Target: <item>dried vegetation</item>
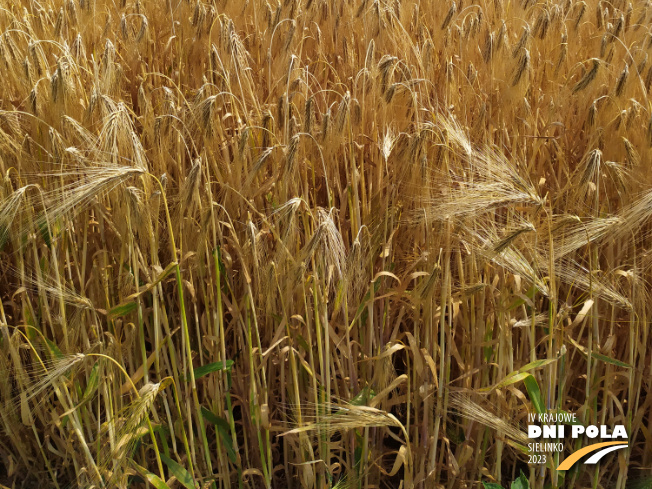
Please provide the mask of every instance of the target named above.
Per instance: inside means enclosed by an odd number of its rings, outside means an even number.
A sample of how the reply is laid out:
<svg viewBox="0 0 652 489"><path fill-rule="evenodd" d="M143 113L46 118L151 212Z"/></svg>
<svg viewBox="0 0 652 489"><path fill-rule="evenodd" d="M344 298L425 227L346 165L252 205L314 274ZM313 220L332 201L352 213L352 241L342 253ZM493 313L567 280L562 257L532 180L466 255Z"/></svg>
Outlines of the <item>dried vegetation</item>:
<svg viewBox="0 0 652 489"><path fill-rule="evenodd" d="M607 0L518 1L306 0L189 1L19 0L0 7L0 483L46 487L267 488L471 488L483 481L510 482L524 468L532 487L625 488L627 481L647 476L652 462L650 297L652 229L652 105L648 94L652 86L652 6L649 1ZM602 464L557 473L560 455L549 454L547 466L527 466L527 413L573 411L584 424L625 424L631 444Z"/></svg>

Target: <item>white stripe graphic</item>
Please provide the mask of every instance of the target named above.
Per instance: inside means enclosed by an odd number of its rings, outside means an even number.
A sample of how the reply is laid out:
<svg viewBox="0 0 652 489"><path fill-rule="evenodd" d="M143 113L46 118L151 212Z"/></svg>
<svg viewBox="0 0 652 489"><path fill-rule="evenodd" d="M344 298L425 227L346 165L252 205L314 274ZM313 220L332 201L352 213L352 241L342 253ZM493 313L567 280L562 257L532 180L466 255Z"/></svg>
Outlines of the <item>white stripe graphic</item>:
<svg viewBox="0 0 652 489"><path fill-rule="evenodd" d="M622 444L624 445L619 445L611 446L604 448L600 450L593 455L584 463L587 464L595 464L602 458L606 455L611 452L629 446L626 444Z"/></svg>

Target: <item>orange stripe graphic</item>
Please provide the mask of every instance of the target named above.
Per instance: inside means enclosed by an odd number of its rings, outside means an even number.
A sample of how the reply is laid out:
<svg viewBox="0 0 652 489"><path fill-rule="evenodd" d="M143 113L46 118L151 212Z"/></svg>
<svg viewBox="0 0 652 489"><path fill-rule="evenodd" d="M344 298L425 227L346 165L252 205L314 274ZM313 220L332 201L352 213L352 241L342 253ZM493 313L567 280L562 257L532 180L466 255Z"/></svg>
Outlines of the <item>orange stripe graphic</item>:
<svg viewBox="0 0 652 489"><path fill-rule="evenodd" d="M569 469L581 458L588 454L598 450L605 447L616 445L626 445L628 441L615 441L613 442L606 442L594 444L590 445L579 450L575 452L570 456L565 459L557 468L558 471L564 471Z"/></svg>

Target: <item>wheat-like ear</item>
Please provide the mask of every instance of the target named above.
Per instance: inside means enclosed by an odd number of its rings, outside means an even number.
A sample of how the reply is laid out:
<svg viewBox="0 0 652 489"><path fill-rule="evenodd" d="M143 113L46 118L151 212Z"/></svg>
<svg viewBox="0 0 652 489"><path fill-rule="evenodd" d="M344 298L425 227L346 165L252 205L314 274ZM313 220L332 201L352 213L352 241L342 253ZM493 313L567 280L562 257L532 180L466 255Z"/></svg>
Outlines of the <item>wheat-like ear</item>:
<svg viewBox="0 0 652 489"><path fill-rule="evenodd" d="M441 25L441 30L443 30L447 29L451 22L453 18L453 17L457 11L457 6L455 2L452 2L451 6L448 11Z"/></svg>
<svg viewBox="0 0 652 489"><path fill-rule="evenodd" d="M359 487L362 477L355 472L355 467L340 478L336 484L331 489L353 489Z"/></svg>
<svg viewBox="0 0 652 489"><path fill-rule="evenodd" d="M606 236L610 239L615 241L623 239L630 239L635 236L638 239L644 238L647 234L640 236L641 229L645 229L645 224L649 222L652 217L652 191L647 191L644 195L631 204L621 209L615 216L618 220L610 230Z"/></svg>
<svg viewBox="0 0 652 489"><path fill-rule="evenodd" d="M472 400L469 394L463 393L451 393L449 399L449 412L456 412L466 418L481 424L495 430L498 434L506 437L514 442L523 445L527 444L530 440L527 434L514 425L513 420L505 418L493 413L488 409L477 403Z"/></svg>
<svg viewBox="0 0 652 489"><path fill-rule="evenodd" d="M21 187L13 192L7 197L0 202L0 249L2 249L9 238L11 226L24 202L29 185Z"/></svg>
<svg viewBox="0 0 652 489"><path fill-rule="evenodd" d="M111 112L105 117L102 129L98 139L98 149L102 155L110 155L112 164L116 166L123 165L128 161L131 162L134 168L144 171L148 168L146 155L140 139L136 133L128 110L126 106L123 102L119 102Z"/></svg>
<svg viewBox="0 0 652 489"><path fill-rule="evenodd" d="M527 317L523 319L514 322L512 327L516 328L523 327L529 327L533 325L537 326L544 326L548 323L549 319L549 314L538 314L532 317Z"/></svg>
<svg viewBox="0 0 652 489"><path fill-rule="evenodd" d="M574 86L573 91L575 93L585 90L595 79L597 77L598 71L600 64L600 60L596 58L591 59L592 63L591 68L587 71L580 81Z"/></svg>
<svg viewBox="0 0 652 489"><path fill-rule="evenodd" d="M512 86L516 87L522 79L524 74L528 71L530 63L530 54L527 48L523 48L520 53L517 63L515 67L512 82Z"/></svg>
<svg viewBox="0 0 652 489"><path fill-rule="evenodd" d="M314 409L319 411L319 416L315 415L315 421L308 421L311 417L305 409L303 416L304 420L304 424L283 433L283 436L311 431L318 431L331 436L336 433L341 433L353 429L357 429L369 427L397 427L404 431L404 427L394 415L383 410L366 406L361 406L345 403L339 404L328 404L320 405Z"/></svg>
<svg viewBox="0 0 652 489"><path fill-rule="evenodd" d="M469 249L473 249L482 257L517 275L524 277L538 289L544 296L549 296L550 290L535 263L541 264L545 261L538 251L531 246L527 246L523 251L512 244L517 237L525 233L534 231L533 225L529 223L524 223L514 231L508 233L506 237L500 238L494 223L477 223L472 227L469 223L463 226L464 234L460 236L461 240Z"/></svg>
<svg viewBox="0 0 652 489"><path fill-rule="evenodd" d="M76 368L80 366L86 357L83 353L78 353L57 358L38 362L28 367L23 366L18 358L14 356L14 372L12 376L21 387L22 392L9 399L5 399L3 410L5 415L12 415L22 409L28 409L29 402L44 403L46 399L45 393L56 386L60 379ZM18 336L14 335L13 341L18 352Z"/></svg>
<svg viewBox="0 0 652 489"><path fill-rule="evenodd" d="M607 236L617 228L621 222L621 218L617 216L601 218L602 217L580 219L578 216L562 216L555 219L551 229L554 240L554 259L558 260L568 255L582 247L590 243L597 242Z"/></svg>
<svg viewBox="0 0 652 489"><path fill-rule="evenodd" d="M486 35L485 40L484 46L482 51L483 59L485 63L489 63L493 56L495 49L496 44L495 40L495 36L494 32L490 32L488 31Z"/></svg>
<svg viewBox="0 0 652 489"><path fill-rule="evenodd" d="M625 195L628 190L629 184L631 180L630 171L626 166L619 163L607 160L604 164L607 171L608 175L613 182L617 190L621 195ZM628 161L628 163L632 165L637 164L637 161ZM632 155L638 157L637 152Z"/></svg>
<svg viewBox="0 0 652 489"><path fill-rule="evenodd" d="M11 156L16 159L21 155L22 151L21 145L19 144L18 140L14 135L14 133L10 126L3 129L1 124L0 127L0 151L8 156Z"/></svg>
<svg viewBox="0 0 652 489"><path fill-rule="evenodd" d="M202 162L201 158L196 158L186 177L186 179L181 189L179 206L181 211L191 213L193 208L197 205L201 206L199 190L202 175L201 171L202 167Z"/></svg>
<svg viewBox="0 0 652 489"><path fill-rule="evenodd" d="M276 146L268 147L264 148L255 160L250 172L246 179L244 187L248 187L252 186L256 176L265 163L270 157Z"/></svg>
<svg viewBox="0 0 652 489"><path fill-rule="evenodd" d="M140 389L137 398L113 416L101 427L100 436L105 442L102 446L98 463L99 472L103 479L95 481L100 487L113 487L120 486L126 482L122 480L129 465L124 461L131 456L138 440L148 432L147 421L149 412L162 388L162 383L147 383Z"/></svg>
<svg viewBox="0 0 652 489"><path fill-rule="evenodd" d="M503 251L508 247L520 236L526 233L535 232L536 230L533 224L529 222L526 222L506 231L504 237L494 244L492 248L494 252L499 253Z"/></svg>
<svg viewBox="0 0 652 489"><path fill-rule="evenodd" d="M602 152L598 149L594 149L585 156L580 166L581 170L581 176L579 182L581 186L585 186L589 183L594 181L599 173L602 161Z"/></svg>
<svg viewBox="0 0 652 489"><path fill-rule="evenodd" d="M538 195L538 191L527 176L522 176L515 165L496 148L487 147L477 148L472 145L464 131L451 119L443 119L440 123L445 139L448 143L447 149L467 167L452 177L453 181L451 186L450 176L442 176L437 184L445 190L446 194L433 200L425 215L427 220L443 220L465 216L478 216L496 208L518 203L540 206L544 203L544 199ZM415 218L420 220L421 217L416 213Z"/></svg>
<svg viewBox="0 0 652 489"><path fill-rule="evenodd" d="M628 77L629 73L629 68L626 63L625 66L618 78L614 92L615 92L616 97L620 97L623 94Z"/></svg>
<svg viewBox="0 0 652 489"><path fill-rule="evenodd" d="M93 167L80 168L76 171L70 168L59 172L51 172L47 176L60 178L73 177L77 179L54 190L48 192L42 197L46 207L37 220L37 225L43 229L47 229L51 223L66 215L74 215L80 212L97 198L101 197L122 184L131 178L145 173L142 169L126 166L115 166L111 164L97 165Z"/></svg>
<svg viewBox="0 0 652 489"><path fill-rule="evenodd" d="M27 266L21 271L12 267L7 268L8 275L21 279L24 287L28 290L36 293L40 290L44 292L49 296L79 310L96 312L96 310L91 300L87 297L83 296L68 284L59 282L44 270L37 270L31 267Z"/></svg>
<svg viewBox="0 0 652 489"><path fill-rule="evenodd" d="M346 262L346 267L345 282L347 288L353 297L357 297L365 290L366 284L364 278L364 271L363 269L369 249L368 242L368 228L365 226L360 228L356 237L351 246Z"/></svg>
<svg viewBox="0 0 652 489"><path fill-rule="evenodd" d="M325 268L322 273L326 273L327 283L332 284L334 279L340 280L344 277L346 264L344 243L341 234L332 217L333 208L330 213L323 209L319 208L317 212L318 224L314 234L301 252L301 261L307 262L311 260L314 254L324 265Z"/></svg>
<svg viewBox="0 0 652 489"><path fill-rule="evenodd" d="M565 257L588 243L600 242L606 240L616 241L637 236L639 232L652 217L652 192L648 192L635 202L623 208L615 215L607 217L586 218L582 219L576 216L572 217L560 217L555 219L552 231L556 243L554 252L555 260ZM638 236L638 240L645 236Z"/></svg>
<svg viewBox="0 0 652 489"><path fill-rule="evenodd" d="M640 162L640 157L634 146L627 138L623 137L622 139L624 144L626 157L626 161L630 168L638 166Z"/></svg>
<svg viewBox="0 0 652 489"><path fill-rule="evenodd" d="M578 287L579 289L592 294L618 306L628 311L632 311L633 307L631 301L609 283L599 270L589 270L572 259L561 260L555 264L555 268L553 272L559 281L571 286Z"/></svg>
<svg viewBox="0 0 652 489"><path fill-rule="evenodd" d="M63 131L67 139L75 141L75 145L79 146L86 151L90 151L97 146L97 138L94 134L73 118L67 115L64 115L61 120L63 128Z"/></svg>

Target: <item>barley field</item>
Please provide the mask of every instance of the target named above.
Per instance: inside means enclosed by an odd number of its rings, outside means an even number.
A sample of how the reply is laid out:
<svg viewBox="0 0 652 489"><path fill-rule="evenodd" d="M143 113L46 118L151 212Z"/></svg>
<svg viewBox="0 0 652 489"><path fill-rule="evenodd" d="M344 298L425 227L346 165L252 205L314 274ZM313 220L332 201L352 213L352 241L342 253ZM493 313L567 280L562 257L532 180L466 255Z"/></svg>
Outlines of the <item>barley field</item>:
<svg viewBox="0 0 652 489"><path fill-rule="evenodd" d="M639 0L72 0L2 0L0 8L0 488L309 489L652 488L652 340L650 336L652 260L652 3ZM545 464L529 462L528 415L574 413L581 425L624 425L629 445L593 465L577 464L565 472L555 468L587 440L564 440L563 452L547 452Z"/></svg>

